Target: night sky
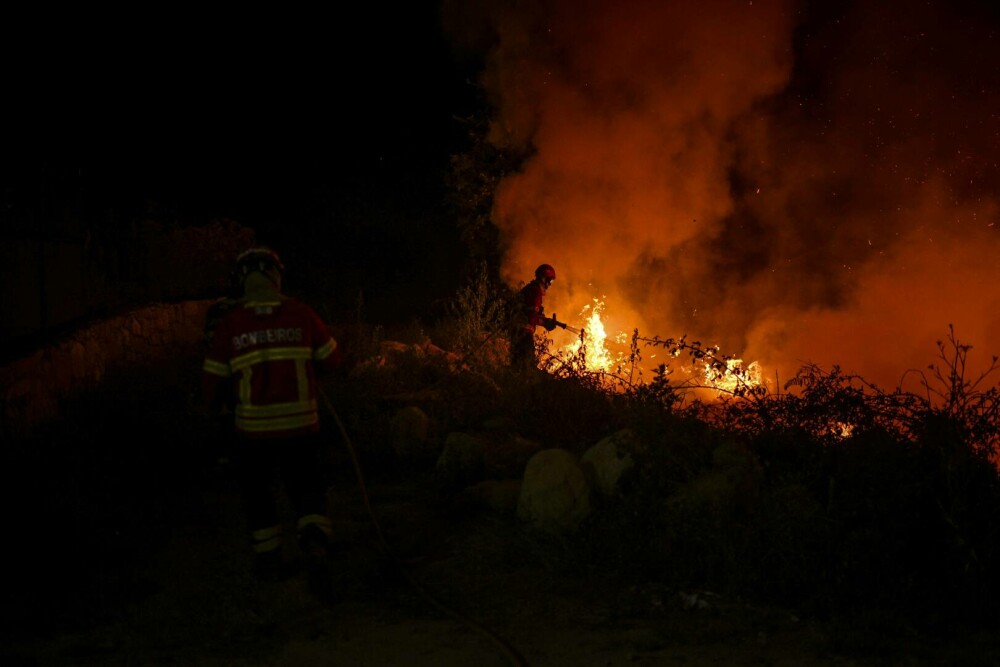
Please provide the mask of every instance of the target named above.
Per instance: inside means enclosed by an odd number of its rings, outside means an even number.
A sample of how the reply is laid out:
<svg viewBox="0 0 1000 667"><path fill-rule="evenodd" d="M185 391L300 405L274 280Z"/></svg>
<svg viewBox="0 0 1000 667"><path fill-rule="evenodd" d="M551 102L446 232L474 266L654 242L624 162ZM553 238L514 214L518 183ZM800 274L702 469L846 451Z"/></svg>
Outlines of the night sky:
<svg viewBox="0 0 1000 667"><path fill-rule="evenodd" d="M349 189L364 181L376 186L439 166L452 147L452 116L461 106L466 84L440 27L436 3L417 2L398 7L370 3L347 14L267 11L235 13L167 12L133 16L65 16L60 24L37 17L21 26L8 25L12 39L5 45L6 149L6 166L80 167L92 182L116 196L137 196L178 204L197 213L263 218L280 212L284 202L317 185Z"/></svg>

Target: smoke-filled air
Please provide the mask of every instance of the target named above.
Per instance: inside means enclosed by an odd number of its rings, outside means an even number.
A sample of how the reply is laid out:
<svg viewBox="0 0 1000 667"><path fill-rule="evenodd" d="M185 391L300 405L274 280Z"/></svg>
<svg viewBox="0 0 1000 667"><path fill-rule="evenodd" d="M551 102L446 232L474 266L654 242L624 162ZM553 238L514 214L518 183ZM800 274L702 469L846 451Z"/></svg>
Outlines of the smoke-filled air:
<svg viewBox="0 0 1000 667"><path fill-rule="evenodd" d="M617 333L696 339L759 366L765 381L781 383L806 363L839 367L886 388L896 388L908 369L927 369L952 324L958 339L973 346L970 362L986 365L1000 349L1000 115L1000 35L986 5L939 3L827 3L550 0L460 4L446 8L446 21L459 47L486 49L481 81L493 104L492 142L533 149L521 172L502 181L492 215L507 249L502 274L513 285L529 280L539 262L553 263L559 276L546 297L546 310L575 325L597 304L610 341Z"/></svg>

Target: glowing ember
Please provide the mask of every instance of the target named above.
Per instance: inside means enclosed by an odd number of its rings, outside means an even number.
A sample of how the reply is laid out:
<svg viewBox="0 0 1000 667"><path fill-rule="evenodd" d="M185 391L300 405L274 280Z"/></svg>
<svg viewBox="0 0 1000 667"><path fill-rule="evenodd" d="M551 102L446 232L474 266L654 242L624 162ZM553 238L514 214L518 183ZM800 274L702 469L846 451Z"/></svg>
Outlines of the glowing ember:
<svg viewBox="0 0 1000 667"><path fill-rule="evenodd" d="M850 438L853 433L855 427L853 424L837 421L830 424L830 432L835 436L842 439Z"/></svg>
<svg viewBox="0 0 1000 667"><path fill-rule="evenodd" d="M755 388L761 384L761 369L756 361L744 367L742 359L728 359L726 370L720 373L712 368L711 364L705 363L704 377L709 386L717 390L719 394L728 393L730 394L739 389Z"/></svg>

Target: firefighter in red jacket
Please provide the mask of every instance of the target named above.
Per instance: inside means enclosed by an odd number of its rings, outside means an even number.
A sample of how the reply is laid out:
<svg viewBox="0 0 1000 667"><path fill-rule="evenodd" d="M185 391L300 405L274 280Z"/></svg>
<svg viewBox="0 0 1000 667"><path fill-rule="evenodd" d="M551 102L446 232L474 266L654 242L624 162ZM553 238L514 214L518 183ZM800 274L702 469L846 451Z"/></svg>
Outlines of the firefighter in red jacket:
<svg viewBox="0 0 1000 667"><path fill-rule="evenodd" d="M268 579L285 572L282 526L272 484L280 474L290 504L297 516L297 535L301 552L313 566L325 559L331 531L326 502L326 481L320 461L321 452L317 373L335 370L340 364L340 349L317 313L309 306L282 293L281 286L284 267L278 255L267 247L256 247L239 255L235 268L244 292L242 298L218 323L203 366L203 396L211 415L229 402L233 405L235 430L239 440L235 460L258 573Z"/></svg>
<svg viewBox="0 0 1000 667"><path fill-rule="evenodd" d="M548 264L541 264L536 269L534 279L522 287L515 302L514 324L511 334L511 365L516 369L537 369L538 362L535 345L534 334L537 326L542 326L548 331L552 331L556 326L555 321L544 314L543 300L547 290L555 279L556 275L553 267Z"/></svg>

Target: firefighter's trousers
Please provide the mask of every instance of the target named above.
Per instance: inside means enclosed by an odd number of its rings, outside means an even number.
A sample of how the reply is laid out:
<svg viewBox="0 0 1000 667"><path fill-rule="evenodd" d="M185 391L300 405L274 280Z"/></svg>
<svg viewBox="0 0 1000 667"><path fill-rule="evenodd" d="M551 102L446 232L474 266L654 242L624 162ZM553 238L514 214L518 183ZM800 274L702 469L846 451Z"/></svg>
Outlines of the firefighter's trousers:
<svg viewBox="0 0 1000 667"><path fill-rule="evenodd" d="M244 439L237 446L236 462L242 499L255 553L262 554L280 549L283 543L281 518L279 514L279 492L283 489L296 520L296 526L299 533L308 526L316 526L329 536L330 524L327 508L327 483L326 470L320 461L321 438L318 433L302 436L256 440Z"/></svg>

